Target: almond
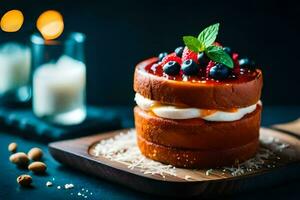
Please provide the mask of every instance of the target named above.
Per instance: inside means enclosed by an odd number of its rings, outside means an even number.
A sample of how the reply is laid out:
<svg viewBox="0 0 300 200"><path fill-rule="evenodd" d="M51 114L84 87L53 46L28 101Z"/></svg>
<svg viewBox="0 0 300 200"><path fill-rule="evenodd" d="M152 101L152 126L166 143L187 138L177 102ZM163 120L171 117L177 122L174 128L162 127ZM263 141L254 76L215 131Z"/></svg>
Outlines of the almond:
<svg viewBox="0 0 300 200"><path fill-rule="evenodd" d="M37 161L32 163L28 166L28 169L34 172L35 173L43 173L45 172L47 168L46 164L42 162Z"/></svg>
<svg viewBox="0 0 300 200"><path fill-rule="evenodd" d="M36 161L41 159L43 155L43 153L41 149L36 147L31 149L30 150L27 155L28 155L29 159Z"/></svg>
<svg viewBox="0 0 300 200"><path fill-rule="evenodd" d="M24 152L17 152L19 153L15 153L10 156L9 160L13 163L20 166L27 166L29 162L29 158L27 156Z"/></svg>
<svg viewBox="0 0 300 200"><path fill-rule="evenodd" d="M30 185L32 182L32 177L30 175L22 174L24 175L20 175L17 179L17 181L21 186L26 187L30 186Z"/></svg>
<svg viewBox="0 0 300 200"><path fill-rule="evenodd" d="M17 143L13 142L14 143L10 143L8 146L8 149L11 153L15 153L17 150Z"/></svg>

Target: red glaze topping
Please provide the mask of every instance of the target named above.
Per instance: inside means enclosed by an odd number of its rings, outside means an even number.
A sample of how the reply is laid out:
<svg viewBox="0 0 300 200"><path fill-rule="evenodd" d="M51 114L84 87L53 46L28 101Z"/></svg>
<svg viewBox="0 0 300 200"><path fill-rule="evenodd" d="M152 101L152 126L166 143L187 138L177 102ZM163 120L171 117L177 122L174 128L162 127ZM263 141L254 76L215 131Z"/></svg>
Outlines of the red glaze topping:
<svg viewBox="0 0 300 200"><path fill-rule="evenodd" d="M187 76L182 73L182 70L178 75L174 76L168 75L163 71L163 67L162 63L154 63L150 64L145 67L145 71L156 76L163 77L169 80L183 81L187 81L195 83L200 83L198 82L207 83L211 83L215 84L218 83L222 84L227 83L235 83L246 82L254 79L258 74L256 70L252 70L245 68L240 68L238 64L238 62L234 62L235 66L232 72L226 79L222 80L214 80L213 78L209 77L208 72L210 68L210 67L214 66L214 62L210 61L208 65L204 68L200 68L198 75L191 76ZM234 61L236 60L235 58Z"/></svg>

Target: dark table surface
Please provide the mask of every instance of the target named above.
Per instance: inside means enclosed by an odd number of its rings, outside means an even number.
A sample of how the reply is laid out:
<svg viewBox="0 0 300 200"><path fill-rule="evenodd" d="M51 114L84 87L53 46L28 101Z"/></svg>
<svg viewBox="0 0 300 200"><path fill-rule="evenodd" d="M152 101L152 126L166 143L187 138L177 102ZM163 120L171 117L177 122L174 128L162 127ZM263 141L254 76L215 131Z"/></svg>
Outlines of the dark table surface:
<svg viewBox="0 0 300 200"><path fill-rule="evenodd" d="M0 200L13 199L17 199L24 200L28 199L32 200L37 199L118 199L160 199L160 197L152 196L129 189L123 186L102 180L64 166L54 160L49 153L46 145L37 142L24 139L0 130ZM9 153L6 146L11 142L17 142L19 146L18 150L26 152L32 147L38 147L42 148L45 154L44 161L48 165L47 174L42 176L32 175L33 179L33 188L20 188L16 182L17 176L24 173L29 173L25 170L19 169L8 161ZM260 190L252 191L231 196L222 197L222 199L300 199L300 180L296 180L280 185ZM300 106L282 107L284 106L274 106L270 107L266 106L263 111L262 126L268 126L275 123L287 122L300 117ZM122 116L124 127L132 127L133 125L131 108L123 107L113 108L114 110ZM69 183L74 184L74 188L69 190L63 189L64 185ZM53 182L53 186L47 188L45 184L48 180ZM81 194L79 197L78 192L88 197L85 198ZM57 186L61 186L61 189L57 189Z"/></svg>

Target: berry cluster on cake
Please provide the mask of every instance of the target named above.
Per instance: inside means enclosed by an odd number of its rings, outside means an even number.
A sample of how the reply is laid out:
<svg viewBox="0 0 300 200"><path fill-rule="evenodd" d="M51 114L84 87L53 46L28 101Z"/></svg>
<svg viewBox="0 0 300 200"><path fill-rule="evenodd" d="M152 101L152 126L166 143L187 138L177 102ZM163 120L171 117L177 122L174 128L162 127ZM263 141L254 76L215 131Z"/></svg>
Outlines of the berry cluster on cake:
<svg viewBox="0 0 300 200"><path fill-rule="evenodd" d="M137 135L137 143L142 154L151 159L178 167L191 168L216 167L220 166L231 165L242 162L254 156L258 150L260 121L262 107L260 99L263 82L262 73L250 59L246 58L239 59L238 54L222 44L215 42L219 29L219 24L214 24L204 29L197 37L189 36L183 36L185 46L176 48L173 53L162 53L157 57L150 58L140 63L136 66L134 77L134 89L136 93L135 100L138 105L134 108L135 124Z"/></svg>

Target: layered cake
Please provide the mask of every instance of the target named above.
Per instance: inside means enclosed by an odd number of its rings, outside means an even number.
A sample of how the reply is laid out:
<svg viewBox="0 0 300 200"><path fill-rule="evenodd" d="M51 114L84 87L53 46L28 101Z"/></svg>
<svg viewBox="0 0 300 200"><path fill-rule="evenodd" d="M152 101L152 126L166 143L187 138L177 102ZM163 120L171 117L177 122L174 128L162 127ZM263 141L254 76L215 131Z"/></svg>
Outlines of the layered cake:
<svg viewBox="0 0 300 200"><path fill-rule="evenodd" d="M259 131L262 106L260 102L261 91L263 83L262 72L258 69L253 61L247 58L239 58L238 54L223 44L215 42L219 28L219 24L214 24L204 29L197 37L189 36L183 36L184 46L176 48L174 52L169 53L162 53L157 57L150 58L138 64L135 69L134 80L135 100L137 105L134 109L135 123L138 146L143 155L151 159L178 167L193 168L216 167L240 163L256 155L259 143Z"/></svg>

